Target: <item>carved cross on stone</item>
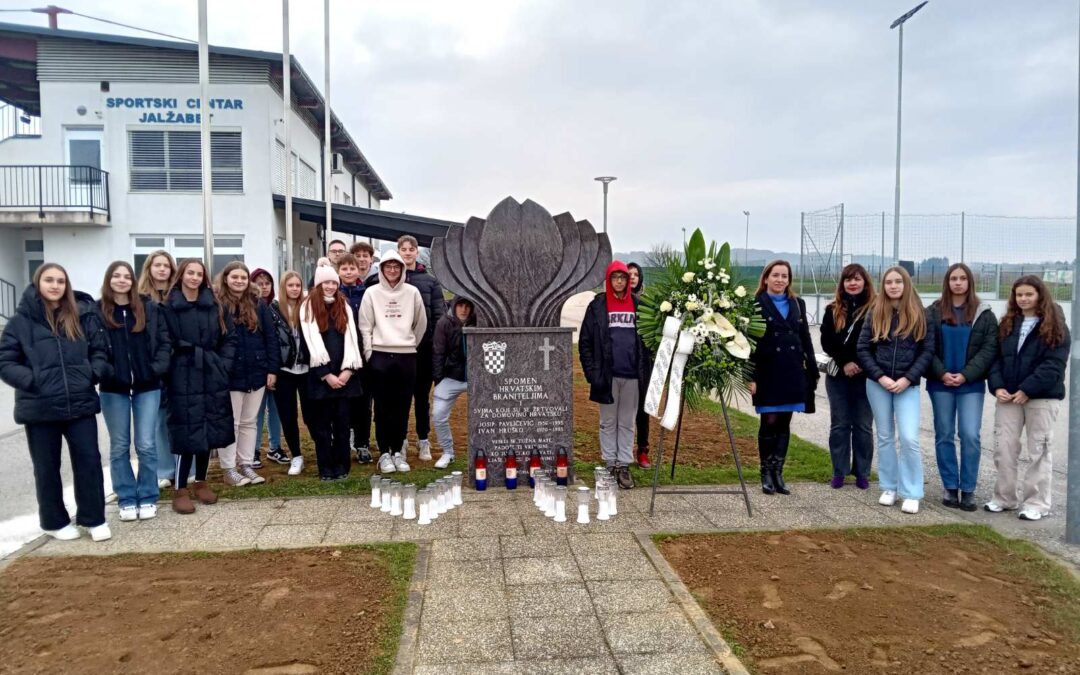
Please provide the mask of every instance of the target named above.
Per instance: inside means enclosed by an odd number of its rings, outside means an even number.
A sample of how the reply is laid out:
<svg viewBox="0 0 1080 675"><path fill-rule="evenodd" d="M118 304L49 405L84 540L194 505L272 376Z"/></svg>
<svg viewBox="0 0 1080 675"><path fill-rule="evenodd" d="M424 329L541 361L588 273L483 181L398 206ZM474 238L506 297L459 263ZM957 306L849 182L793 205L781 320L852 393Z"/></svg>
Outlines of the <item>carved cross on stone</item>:
<svg viewBox="0 0 1080 675"><path fill-rule="evenodd" d="M538 351L544 352L544 371L550 371L550 354L555 348L555 346L550 344L550 338L544 337L544 346L538 347Z"/></svg>

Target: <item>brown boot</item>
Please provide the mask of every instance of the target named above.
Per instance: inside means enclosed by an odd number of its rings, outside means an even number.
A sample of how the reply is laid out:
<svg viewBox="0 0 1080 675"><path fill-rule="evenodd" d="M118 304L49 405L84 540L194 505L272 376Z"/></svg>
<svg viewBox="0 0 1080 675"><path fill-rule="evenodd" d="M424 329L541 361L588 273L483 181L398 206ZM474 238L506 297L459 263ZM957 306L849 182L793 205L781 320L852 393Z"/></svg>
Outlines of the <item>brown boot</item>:
<svg viewBox="0 0 1080 675"><path fill-rule="evenodd" d="M209 487L206 481L194 481L192 488L195 496L200 503L208 505L217 503L218 497Z"/></svg>
<svg viewBox="0 0 1080 675"><path fill-rule="evenodd" d="M190 497L188 488L179 488L174 491L172 506L173 511L180 514L191 514L195 512L196 508Z"/></svg>

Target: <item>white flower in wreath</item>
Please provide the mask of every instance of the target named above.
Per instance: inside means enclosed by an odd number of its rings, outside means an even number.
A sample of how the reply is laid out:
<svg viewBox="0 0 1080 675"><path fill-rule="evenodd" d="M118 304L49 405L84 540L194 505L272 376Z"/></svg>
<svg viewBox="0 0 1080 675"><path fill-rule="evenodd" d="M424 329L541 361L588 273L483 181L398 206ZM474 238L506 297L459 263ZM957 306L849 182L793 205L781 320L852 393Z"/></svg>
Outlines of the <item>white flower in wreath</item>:
<svg viewBox="0 0 1080 675"><path fill-rule="evenodd" d="M699 336L695 338L695 342L697 345L701 345L705 344L706 340L704 336Z"/></svg>
<svg viewBox="0 0 1080 675"><path fill-rule="evenodd" d="M682 281L685 283L690 283L694 281L696 275L692 272L687 271L682 276Z"/></svg>
<svg viewBox="0 0 1080 675"><path fill-rule="evenodd" d="M739 333L726 317L720 314L716 314L712 316L709 327L711 332L715 332L723 338L731 338Z"/></svg>
<svg viewBox="0 0 1080 675"><path fill-rule="evenodd" d="M727 309L731 307L732 303L726 294L722 294L718 300L718 306L722 309Z"/></svg>
<svg viewBox="0 0 1080 675"><path fill-rule="evenodd" d="M709 280L713 280L715 277L714 273L710 271L707 273L707 277Z"/></svg>
<svg viewBox="0 0 1080 675"><path fill-rule="evenodd" d="M746 297L747 292L745 287L740 285L735 290L735 295L740 298Z"/></svg>
<svg viewBox="0 0 1080 675"><path fill-rule="evenodd" d="M677 319L681 319L682 315L682 312L676 309L673 313L673 317Z"/></svg>
<svg viewBox="0 0 1080 675"><path fill-rule="evenodd" d="M744 360L750 359L751 349L749 342L743 333L737 331L733 339L725 343L725 347L730 354L735 357Z"/></svg>
<svg viewBox="0 0 1080 675"><path fill-rule="evenodd" d="M720 279L722 283L726 284L730 282L730 275L729 275L722 273L720 275Z"/></svg>
<svg viewBox="0 0 1080 675"><path fill-rule="evenodd" d="M685 309L692 312L698 310L700 307L699 303L695 301L689 301L685 303Z"/></svg>
<svg viewBox="0 0 1080 675"><path fill-rule="evenodd" d="M739 321L741 325L746 326L750 324L750 320L749 318L744 316L740 316Z"/></svg>
<svg viewBox="0 0 1080 675"><path fill-rule="evenodd" d="M716 266L712 259L706 259L704 262L704 268L707 270L711 270L715 268Z"/></svg>
<svg viewBox="0 0 1080 675"><path fill-rule="evenodd" d="M692 302L698 300L698 297L694 294L692 293L687 296L687 300Z"/></svg>
<svg viewBox="0 0 1080 675"><path fill-rule="evenodd" d="M661 302L659 309L662 313L670 312L673 308L672 303L666 300Z"/></svg>

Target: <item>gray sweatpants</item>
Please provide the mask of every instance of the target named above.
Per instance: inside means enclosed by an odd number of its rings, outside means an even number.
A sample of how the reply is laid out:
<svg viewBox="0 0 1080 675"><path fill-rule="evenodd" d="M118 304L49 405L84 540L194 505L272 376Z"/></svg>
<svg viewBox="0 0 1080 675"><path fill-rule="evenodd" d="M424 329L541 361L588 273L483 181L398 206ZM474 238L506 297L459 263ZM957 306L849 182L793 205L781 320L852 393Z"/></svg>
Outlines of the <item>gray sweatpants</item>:
<svg viewBox="0 0 1080 675"><path fill-rule="evenodd" d="M636 414L638 409L639 392L637 379L615 378L613 380L612 389L614 404L600 404L600 446L602 458L609 468L617 464L627 466L634 462L633 452Z"/></svg>

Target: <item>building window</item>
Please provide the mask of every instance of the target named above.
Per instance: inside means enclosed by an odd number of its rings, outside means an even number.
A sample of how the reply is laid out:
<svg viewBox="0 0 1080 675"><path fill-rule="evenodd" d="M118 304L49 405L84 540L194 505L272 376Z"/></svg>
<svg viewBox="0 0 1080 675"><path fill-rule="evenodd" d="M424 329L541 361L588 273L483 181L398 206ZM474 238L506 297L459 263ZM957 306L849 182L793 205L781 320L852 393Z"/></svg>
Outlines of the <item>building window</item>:
<svg viewBox="0 0 1080 675"><path fill-rule="evenodd" d="M297 181L297 185L296 196L309 199L317 199L316 188L316 169L301 159L299 162L299 167L296 173Z"/></svg>
<svg viewBox="0 0 1080 675"><path fill-rule="evenodd" d="M129 130L129 161L130 191L135 192L201 192L201 167L200 134L196 131ZM212 185L214 193L239 193L243 191L243 174L241 132L213 131L211 135Z"/></svg>
<svg viewBox="0 0 1080 675"><path fill-rule="evenodd" d="M31 283L33 277L37 270L44 262L44 247L42 239L26 239L24 242L24 261L26 265L27 272L27 276L25 280L27 284Z"/></svg>
<svg viewBox="0 0 1080 675"><path fill-rule="evenodd" d="M169 251L178 262L188 258L203 259L203 237L182 235L178 236L136 235L132 237L133 265L136 270L141 270L146 259L154 250L162 249ZM229 262L236 260L244 261L243 237L238 235L222 235L214 237L213 263L211 274L216 274Z"/></svg>

